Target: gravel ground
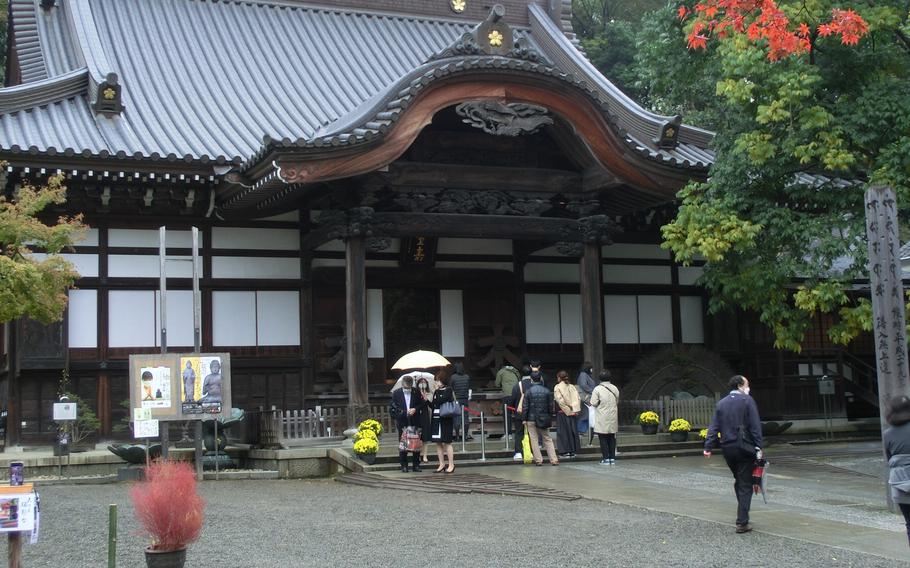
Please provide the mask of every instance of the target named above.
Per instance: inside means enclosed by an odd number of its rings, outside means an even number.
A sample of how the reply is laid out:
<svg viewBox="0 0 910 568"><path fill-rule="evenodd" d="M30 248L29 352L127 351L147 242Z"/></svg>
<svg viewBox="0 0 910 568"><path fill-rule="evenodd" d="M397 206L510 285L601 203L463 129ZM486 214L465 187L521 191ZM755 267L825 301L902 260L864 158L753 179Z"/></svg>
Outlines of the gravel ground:
<svg viewBox="0 0 910 568"><path fill-rule="evenodd" d="M895 561L763 534L735 535L730 527L596 501L566 502L531 498L417 493L352 486L330 481L207 481L200 489L207 501L207 520L202 539L189 548L187 567L297 567L320 566L422 567L434 563L447 566L522 567L539 565L576 566L726 567L735 565L758 567L895 567ZM107 503L118 503L120 513L118 567L143 567L145 539L135 533L137 529L125 484L90 486L50 486L42 489L42 524L39 544L25 545L23 567L75 568L106 565Z"/></svg>

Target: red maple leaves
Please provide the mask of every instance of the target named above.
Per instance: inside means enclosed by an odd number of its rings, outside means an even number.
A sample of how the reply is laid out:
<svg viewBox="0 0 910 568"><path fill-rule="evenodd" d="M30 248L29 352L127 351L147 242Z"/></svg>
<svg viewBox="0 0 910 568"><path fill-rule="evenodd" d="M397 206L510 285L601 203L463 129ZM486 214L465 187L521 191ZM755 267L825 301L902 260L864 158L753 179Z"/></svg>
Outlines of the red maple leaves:
<svg viewBox="0 0 910 568"><path fill-rule="evenodd" d="M808 52L811 48L812 29L805 22L795 25L773 0L705 0L696 4L691 12L685 5L680 6L676 14L683 21L694 14L695 18L686 41L690 49L705 49L711 36L722 38L734 33L745 34L752 42L766 42L768 50L768 58L773 61L795 54ZM831 10L831 21L817 26L818 36L840 35L843 45L855 45L868 31L868 24L852 9L836 9Z"/></svg>

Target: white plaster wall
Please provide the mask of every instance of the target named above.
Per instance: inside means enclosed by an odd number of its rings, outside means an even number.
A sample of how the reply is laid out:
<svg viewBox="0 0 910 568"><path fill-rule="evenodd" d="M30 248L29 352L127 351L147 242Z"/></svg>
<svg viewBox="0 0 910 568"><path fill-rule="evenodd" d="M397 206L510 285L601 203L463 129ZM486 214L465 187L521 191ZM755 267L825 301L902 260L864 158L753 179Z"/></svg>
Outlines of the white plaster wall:
<svg viewBox="0 0 910 568"><path fill-rule="evenodd" d="M300 240L300 232L294 229L242 228L232 227L213 227L212 232L212 246L216 249L272 250L299 250Z"/></svg>
<svg viewBox="0 0 910 568"><path fill-rule="evenodd" d="M692 343L699 344L704 343L704 308L701 296L680 296L680 309L682 340L683 343Z"/></svg>
<svg viewBox="0 0 910 568"><path fill-rule="evenodd" d="M97 290L74 290L69 290L68 313L67 319L68 329L68 345L72 348L97 348L98 321L97 314Z"/></svg>

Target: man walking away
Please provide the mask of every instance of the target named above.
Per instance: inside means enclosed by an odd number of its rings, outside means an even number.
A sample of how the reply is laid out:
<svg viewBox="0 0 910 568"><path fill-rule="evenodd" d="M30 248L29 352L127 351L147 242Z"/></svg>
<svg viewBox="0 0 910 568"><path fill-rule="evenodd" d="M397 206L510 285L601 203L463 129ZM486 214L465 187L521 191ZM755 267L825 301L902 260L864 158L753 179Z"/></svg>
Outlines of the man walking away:
<svg viewBox="0 0 910 568"><path fill-rule="evenodd" d="M756 403L749 395L750 391L748 379L741 375L735 375L729 380L730 394L718 402L714 415L708 430L704 450L705 457L710 458L713 449L718 443L717 434L720 433L720 446L727 464L734 476L734 488L738 503L736 526L736 533L746 533L753 530L748 521L752 495L752 471L753 463L762 446L761 424Z"/></svg>
<svg viewBox="0 0 910 568"><path fill-rule="evenodd" d="M523 419L529 435L530 443L535 464L541 466L543 461L537 437L541 438L551 465L559 465L554 444L548 430L552 424L552 420L554 405L554 398L552 392L543 385L541 375L535 371L531 372L532 386L525 394L523 405Z"/></svg>
<svg viewBox="0 0 910 568"><path fill-rule="evenodd" d="M450 377L450 382L457 401L462 408L462 415L464 419L465 432L464 430L465 439L470 440L474 439L470 435L470 416L465 409L468 405L470 396L470 377L466 373L464 369L463 363L457 361L454 365L454 374ZM462 416L456 416L454 421L455 437L458 438L462 437Z"/></svg>

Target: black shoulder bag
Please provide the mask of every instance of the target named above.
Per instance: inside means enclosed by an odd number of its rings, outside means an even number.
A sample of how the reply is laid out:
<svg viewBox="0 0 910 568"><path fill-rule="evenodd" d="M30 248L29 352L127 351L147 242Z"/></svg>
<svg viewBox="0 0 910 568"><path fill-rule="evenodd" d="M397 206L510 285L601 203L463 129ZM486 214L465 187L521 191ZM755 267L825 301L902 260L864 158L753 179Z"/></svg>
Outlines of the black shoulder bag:
<svg viewBox="0 0 910 568"><path fill-rule="evenodd" d="M743 415L740 427L739 428L737 444L739 448L752 456L756 456L756 446L751 434L747 428L745 423L746 421L746 414L748 410L747 408Z"/></svg>

